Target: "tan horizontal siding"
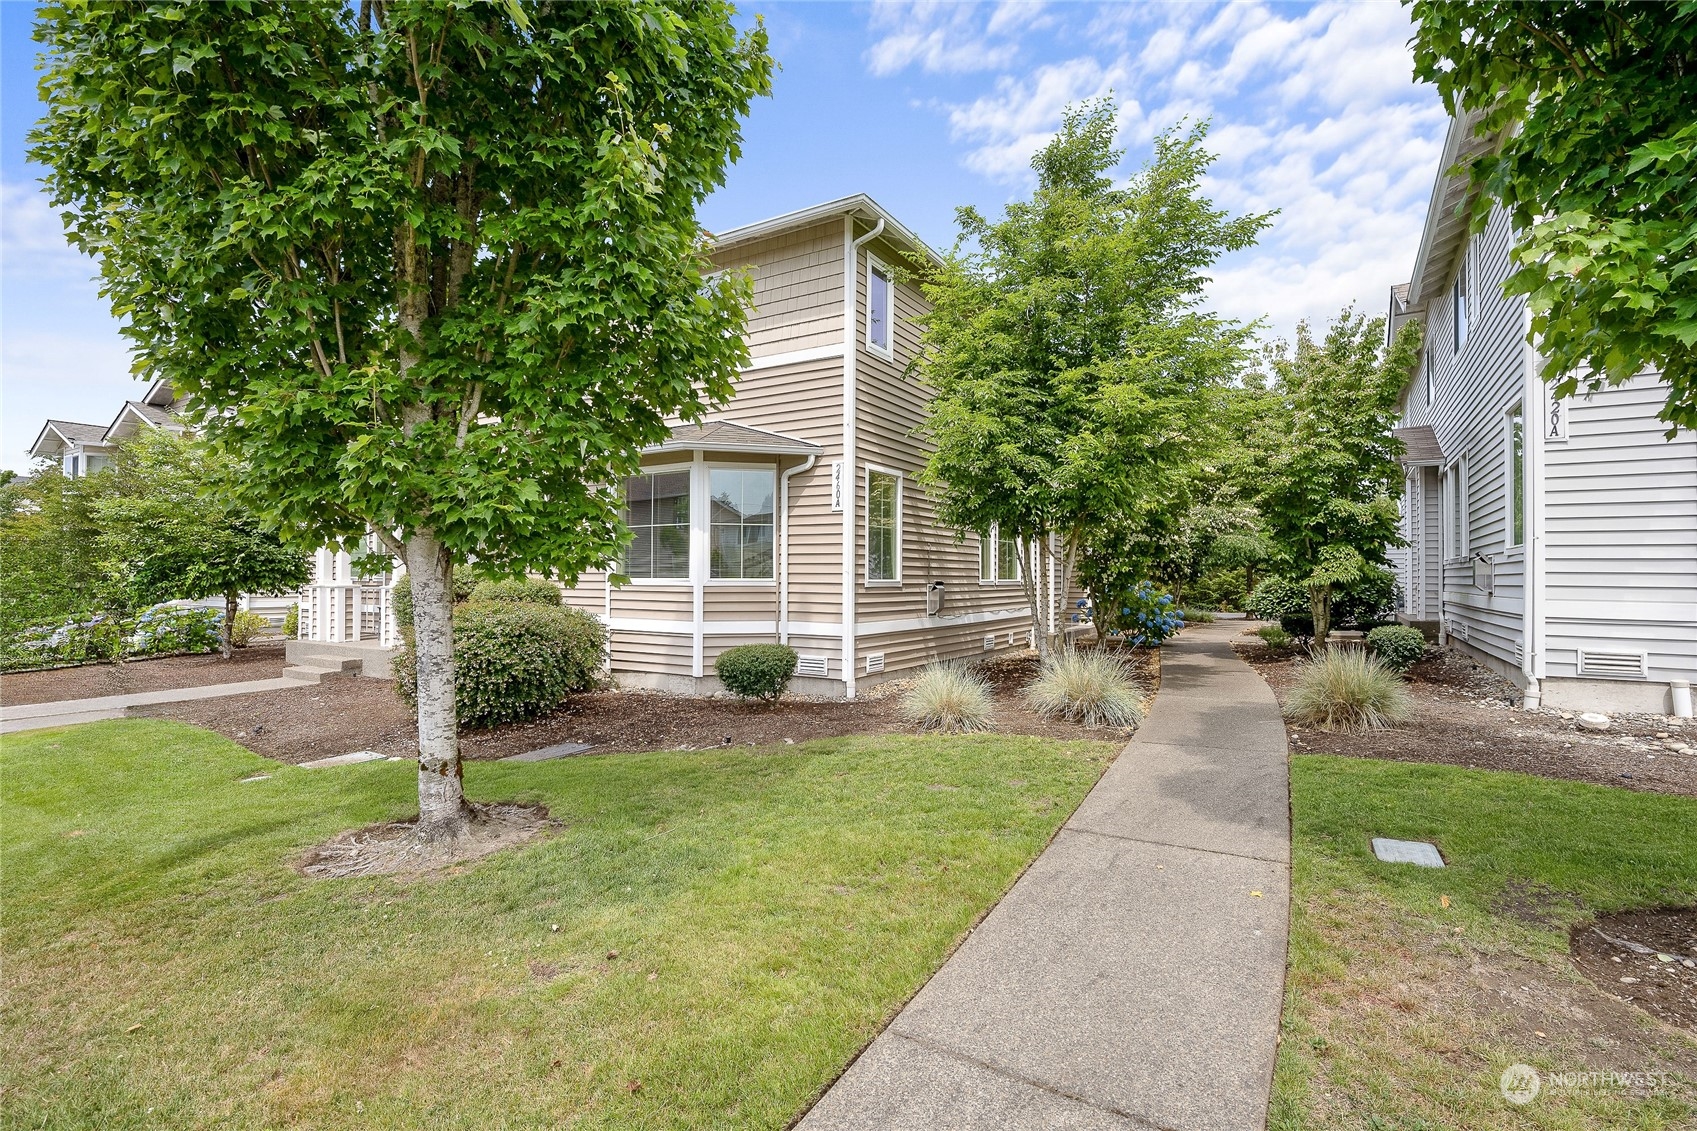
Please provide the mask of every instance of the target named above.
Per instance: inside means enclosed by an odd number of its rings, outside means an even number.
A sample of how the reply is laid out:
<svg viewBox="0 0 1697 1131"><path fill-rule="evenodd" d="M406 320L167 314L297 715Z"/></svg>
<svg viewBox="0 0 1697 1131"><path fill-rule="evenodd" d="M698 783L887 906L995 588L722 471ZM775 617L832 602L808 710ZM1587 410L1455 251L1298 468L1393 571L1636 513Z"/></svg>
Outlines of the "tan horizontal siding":
<svg viewBox="0 0 1697 1131"><path fill-rule="evenodd" d="M614 630L610 635L611 668L615 672L636 672L687 677L692 675L692 636L686 633L669 634Z"/></svg>

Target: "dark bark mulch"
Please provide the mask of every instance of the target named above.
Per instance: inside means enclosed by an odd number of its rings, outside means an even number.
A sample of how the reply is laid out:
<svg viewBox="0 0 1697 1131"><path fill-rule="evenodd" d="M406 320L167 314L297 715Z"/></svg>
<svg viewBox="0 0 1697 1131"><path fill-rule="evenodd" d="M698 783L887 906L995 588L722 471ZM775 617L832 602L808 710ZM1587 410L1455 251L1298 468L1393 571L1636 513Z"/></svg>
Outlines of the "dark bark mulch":
<svg viewBox="0 0 1697 1131"><path fill-rule="evenodd" d="M787 698L772 707L726 697L698 698L637 691L603 691L576 695L560 710L536 721L461 733L461 754L468 760L495 759L565 742L585 743L596 753L761 746L853 735L914 732L898 712L902 683L883 683L855 701ZM133 714L173 719L214 730L264 756L291 763L367 749L398 757L417 757L415 717L388 681L348 676L297 689L134 709ZM1024 707L1018 693L1037 672L1034 653L1001 657L982 666L995 693L996 732L1050 737L1119 740L1123 732L1042 719ZM1126 656L1144 684L1152 688L1158 671L1148 654L1132 653Z"/></svg>
<svg viewBox="0 0 1697 1131"><path fill-rule="evenodd" d="M9 673L0 678L0 705L11 706L277 678L282 675L285 649L281 640L236 649L228 660L217 654L140 659L113 664L105 663L27 672Z"/></svg>
<svg viewBox="0 0 1697 1131"><path fill-rule="evenodd" d="M1697 908L1624 912L1600 917L1594 925L1575 926L1569 939L1575 965L1602 989L1672 1024L1697 1033Z"/></svg>
<svg viewBox="0 0 1697 1131"><path fill-rule="evenodd" d="M1675 746L1697 747L1697 724L1655 715L1616 714L1609 732L1580 730L1569 711L1519 709L1519 689L1457 652L1434 649L1409 672L1409 686L1417 705L1413 721L1387 730L1356 734L1330 733L1287 724L1287 732L1293 753L1318 753L1507 771L1655 792L1697 796L1697 754L1677 753ZM1301 653L1271 650L1248 636L1234 641L1239 653L1264 676L1282 702L1295 677Z"/></svg>

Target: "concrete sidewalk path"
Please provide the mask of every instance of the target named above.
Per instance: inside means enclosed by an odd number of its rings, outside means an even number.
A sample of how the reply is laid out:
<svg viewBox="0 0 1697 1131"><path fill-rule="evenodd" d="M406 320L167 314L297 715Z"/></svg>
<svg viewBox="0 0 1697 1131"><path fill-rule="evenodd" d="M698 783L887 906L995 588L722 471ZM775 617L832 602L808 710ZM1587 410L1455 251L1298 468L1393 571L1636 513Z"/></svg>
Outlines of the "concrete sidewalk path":
<svg viewBox="0 0 1697 1131"><path fill-rule="evenodd" d="M298 680L286 678L273 678L193 687L13 706L0 708L0 734L126 717L128 707L187 701L311 686Z"/></svg>
<svg viewBox="0 0 1697 1131"><path fill-rule="evenodd" d="M1247 1131L1264 1127L1282 1002L1287 928L1290 848L1286 741L1277 705L1269 688L1228 646L1241 624L1194 626L1163 650L1162 683L1148 720L1054 840L979 927L801 1122L801 1131L962 1131L981 1128L1002 1131Z"/></svg>

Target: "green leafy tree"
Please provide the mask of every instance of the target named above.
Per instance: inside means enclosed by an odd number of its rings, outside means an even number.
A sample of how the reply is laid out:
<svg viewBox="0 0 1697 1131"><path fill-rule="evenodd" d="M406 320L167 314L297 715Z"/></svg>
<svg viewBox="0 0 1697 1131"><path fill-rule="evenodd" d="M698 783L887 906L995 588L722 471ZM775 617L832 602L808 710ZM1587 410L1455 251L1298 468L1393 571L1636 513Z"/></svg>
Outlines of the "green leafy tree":
<svg viewBox="0 0 1697 1131"><path fill-rule="evenodd" d="M1624 381L1653 366L1661 371L1671 390L1660 418L1680 427L1697 428L1697 0L1658 4L1623 0L1534 4L1467 0L1415 0L1415 75L1436 84L1451 113L1477 112L1479 134L1497 139L1492 149L1472 163L1475 229L1482 228L1494 201L1507 208L1520 233L1505 294L1525 296L1532 312L1531 332L1544 359L1542 375L1558 395Z"/></svg>
<svg viewBox="0 0 1697 1131"><path fill-rule="evenodd" d="M287 547L237 500L237 488L245 473L227 456L191 439L160 429L143 433L122 444L111 467L102 472L106 486L94 506L101 550L120 593L133 605L223 597L225 609L221 643L224 656L230 657L239 599L243 593L276 594L297 589L310 578L310 559L298 549Z"/></svg>
<svg viewBox="0 0 1697 1131"><path fill-rule="evenodd" d="M57 464L42 462L26 476L11 479L0 485L0 636L9 642L20 631L101 607L103 574L94 505L104 481L105 472L74 478L65 476Z"/></svg>
<svg viewBox="0 0 1697 1131"><path fill-rule="evenodd" d="M740 151L740 117L771 82L764 30L736 31L730 6L712 0L473 4L410 0L195 5L86 2L45 5L36 35L48 48L42 91L50 112L31 138L74 245L100 258L103 286L146 373L167 376L207 412L207 436L249 469L241 492L263 518L307 546L376 532L411 574L418 669L420 838L459 835L474 815L464 799L454 711L451 562L474 559L490 575L536 570L569 579L616 556L623 534L613 491L676 416L692 421L727 395L747 352L740 335L750 285L736 274L711 277L696 209Z"/></svg>
<svg viewBox="0 0 1697 1131"><path fill-rule="evenodd" d="M1081 553L1121 515L1156 510L1176 468L1191 458L1204 427L1206 393L1239 365L1249 330L1197 310L1207 269L1221 253L1251 246L1266 217L1233 218L1201 196L1200 181L1212 159L1203 148L1205 125L1159 135L1151 162L1122 187L1109 175L1124 155L1115 145L1114 105L1107 99L1070 109L1057 136L1032 159L1039 183L1031 201L1011 204L997 223L966 207L956 213L961 236L943 267L922 286L933 308L924 318L923 376L935 393L921 434L933 445L922 478L935 492L941 520L964 531L999 528L1002 537L1016 537L1038 566L1024 571L1026 595L1036 623L1051 628L1048 612L1065 602ZM1058 645L1063 625L1038 637L1045 654Z"/></svg>
<svg viewBox="0 0 1697 1131"><path fill-rule="evenodd" d="M1330 629L1333 592L1360 580L1371 566L1383 566L1388 548L1399 543L1400 444L1390 432L1398 417L1397 397L1419 353L1419 325L1410 323L1387 347L1384 322L1346 309L1330 326L1324 340L1315 341L1306 323L1298 325L1294 348L1278 342L1264 357L1274 396L1266 402L1255 440L1257 451L1257 508L1281 572L1308 590L1316 644L1324 645Z"/></svg>

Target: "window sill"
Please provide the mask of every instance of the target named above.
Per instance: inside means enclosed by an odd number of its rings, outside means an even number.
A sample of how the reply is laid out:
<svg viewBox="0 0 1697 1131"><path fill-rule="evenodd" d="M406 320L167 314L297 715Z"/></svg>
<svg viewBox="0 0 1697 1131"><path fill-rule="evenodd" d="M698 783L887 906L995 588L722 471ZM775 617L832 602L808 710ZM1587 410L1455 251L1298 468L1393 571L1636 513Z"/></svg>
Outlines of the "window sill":
<svg viewBox="0 0 1697 1131"><path fill-rule="evenodd" d="M693 582L687 578L675 579L671 578L631 578L628 584L634 586L662 588L692 588Z"/></svg>
<svg viewBox="0 0 1697 1131"><path fill-rule="evenodd" d="M903 582L899 579L886 579L880 580L868 579L863 583L866 588L902 588Z"/></svg>
<svg viewBox="0 0 1697 1131"><path fill-rule="evenodd" d="M710 578L705 580L704 584L709 587L725 587L729 586L742 587L758 587L763 588L775 586L775 578L750 578L746 579L732 578Z"/></svg>

